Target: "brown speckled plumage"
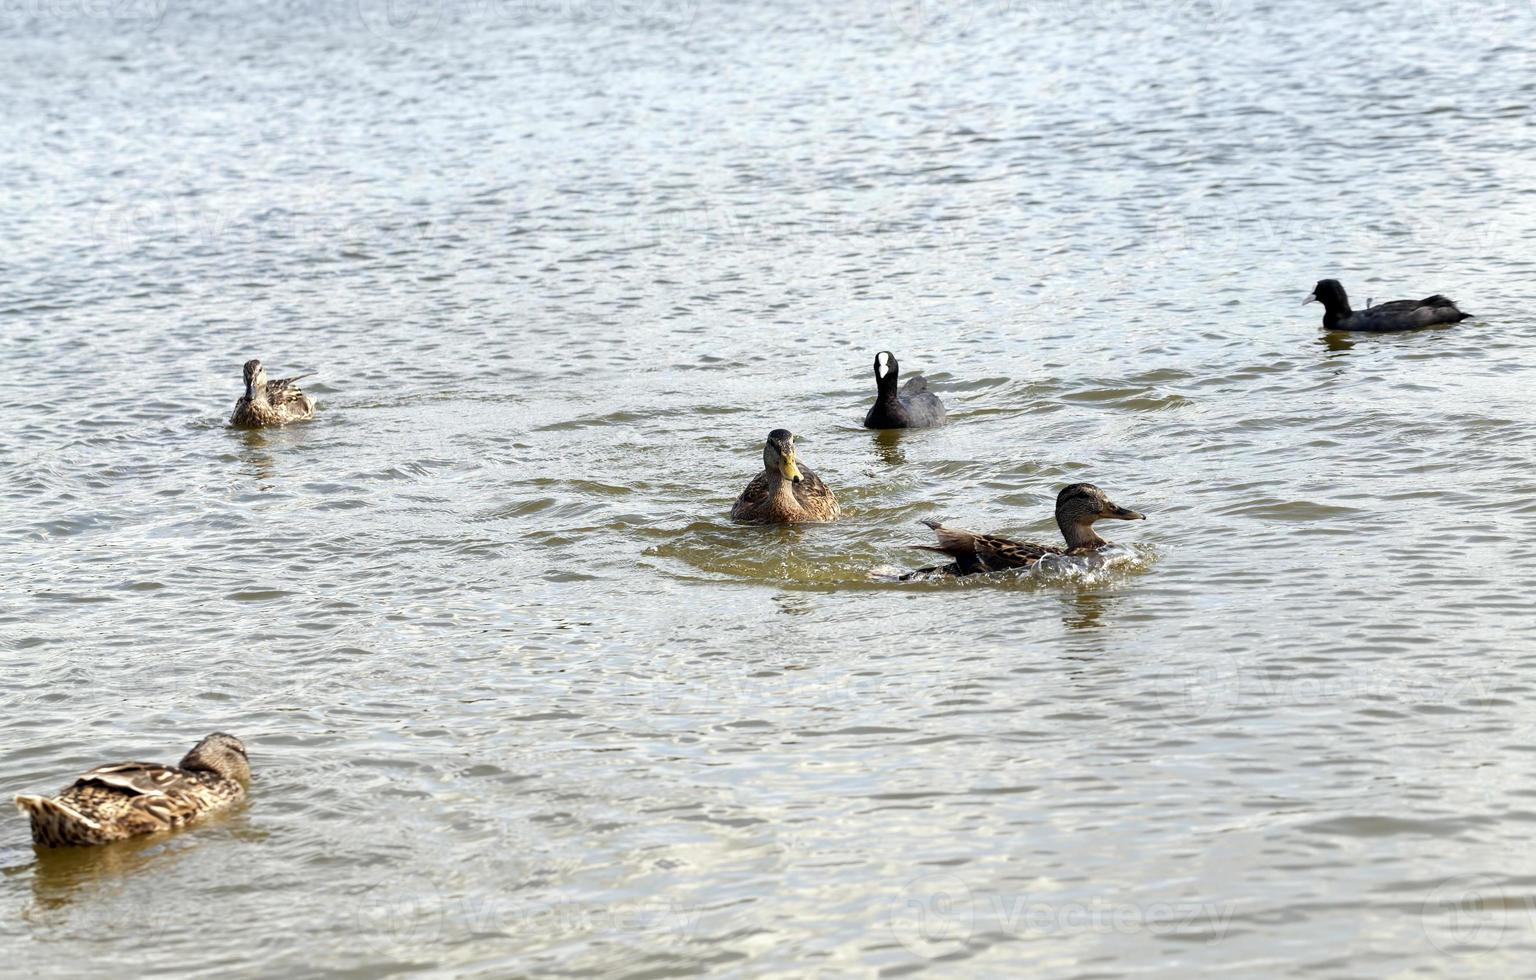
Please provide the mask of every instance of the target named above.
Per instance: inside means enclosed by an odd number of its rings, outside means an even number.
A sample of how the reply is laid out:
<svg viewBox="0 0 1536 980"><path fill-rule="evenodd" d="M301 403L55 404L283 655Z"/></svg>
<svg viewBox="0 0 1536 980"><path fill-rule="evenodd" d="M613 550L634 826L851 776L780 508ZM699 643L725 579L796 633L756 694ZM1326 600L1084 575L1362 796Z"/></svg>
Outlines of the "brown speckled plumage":
<svg viewBox="0 0 1536 980"><path fill-rule="evenodd" d="M1110 544L1093 530L1092 524L1099 519L1144 520L1144 515L1115 504L1098 488L1088 483L1069 485L1059 493L1056 506L1056 520L1066 542L1065 546L1024 542L948 527L938 520L922 520L937 535L939 546L919 545L915 547L948 555L956 559L951 563L919 569L903 578L935 574L957 576L1031 567L1048 555L1076 555L1092 553Z"/></svg>
<svg viewBox="0 0 1536 980"><path fill-rule="evenodd" d="M218 732L204 738L182 760L179 766L132 762L102 766L85 773L53 797L18 795L15 804L30 817L34 842L49 847L95 845L182 826L242 799L251 774L244 747L236 737Z"/></svg>
<svg viewBox="0 0 1536 980"><path fill-rule="evenodd" d="M315 412L312 400L297 387L296 382L309 374L267 381L264 367L258 358L247 362L243 368L246 391L237 402L230 420L232 426L254 428L307 420L313 417Z"/></svg>
<svg viewBox="0 0 1536 980"><path fill-rule="evenodd" d="M764 469L748 485L734 503L730 514L734 520L756 523L792 523L833 521L840 515L840 508L832 492L814 472L797 464L793 435L786 430L778 429L770 433L764 448Z"/></svg>

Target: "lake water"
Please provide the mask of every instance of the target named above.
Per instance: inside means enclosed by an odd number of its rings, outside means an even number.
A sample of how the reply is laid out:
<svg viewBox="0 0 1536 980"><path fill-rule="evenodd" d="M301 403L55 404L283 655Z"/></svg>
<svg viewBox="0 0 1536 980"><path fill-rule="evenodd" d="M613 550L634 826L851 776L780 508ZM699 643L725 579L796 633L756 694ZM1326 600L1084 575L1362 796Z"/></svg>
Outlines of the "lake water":
<svg viewBox="0 0 1536 980"><path fill-rule="evenodd" d="M4 582L0 586L0 796L55 789L86 767L127 757L171 761L213 729L243 737L257 773L249 805L186 834L104 848L40 854L16 813L0 822L0 954L33 975L380 976L1195 976L1515 975L1536 953L1536 756L1536 393L1536 8L1527 3L998 2L619 0L228 3L39 1L0 10L0 272ZM1105 570L912 585L877 578L923 561L921 517L1051 541L1055 491L1085 479L1150 519L1103 528L1127 553ZM780 425L844 503L839 524L787 530L732 526L726 513ZM1355 338L1326 334L1304 297L1322 276L1340 277L1357 302L1449 293L1476 316L1454 328ZM875 351L933 379L953 422L941 431L863 431ZM315 422L251 434L224 425L251 356L279 375L314 371Z"/></svg>

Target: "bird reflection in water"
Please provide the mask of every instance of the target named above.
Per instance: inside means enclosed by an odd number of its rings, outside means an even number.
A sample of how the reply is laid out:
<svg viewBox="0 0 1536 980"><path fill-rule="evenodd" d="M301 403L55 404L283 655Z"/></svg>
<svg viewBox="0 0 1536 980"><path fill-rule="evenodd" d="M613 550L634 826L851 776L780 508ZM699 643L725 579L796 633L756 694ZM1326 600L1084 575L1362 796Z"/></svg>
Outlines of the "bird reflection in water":
<svg viewBox="0 0 1536 980"><path fill-rule="evenodd" d="M94 939L153 934L176 923L162 920L162 916L181 916L188 911L154 899L149 887L142 884L141 873L164 874L189 848L161 837L91 847L35 848L33 864L4 869L6 876L32 870L32 903L21 912L21 918L35 928L64 937L74 933Z"/></svg>
<svg viewBox="0 0 1536 980"><path fill-rule="evenodd" d="M1356 346L1357 341L1353 336L1347 333L1336 331L1328 331L1321 336L1320 341L1327 351L1333 354L1340 354L1348 352Z"/></svg>
<svg viewBox="0 0 1536 980"><path fill-rule="evenodd" d="M1072 589L1061 596L1061 610L1063 625L1067 630L1078 631L1100 629L1106 625L1103 621L1104 614L1112 609L1122 601L1122 597L1089 589Z"/></svg>
<svg viewBox="0 0 1536 980"><path fill-rule="evenodd" d="M270 489L270 483L276 479L277 473L269 435L262 429L239 430L238 436L241 440L239 455L242 468L262 484L261 489Z"/></svg>
<svg viewBox="0 0 1536 980"><path fill-rule="evenodd" d="M892 466L900 466L907 464L907 458L901 447L901 437L906 430L900 429L872 430L874 451L876 456L882 463Z"/></svg>

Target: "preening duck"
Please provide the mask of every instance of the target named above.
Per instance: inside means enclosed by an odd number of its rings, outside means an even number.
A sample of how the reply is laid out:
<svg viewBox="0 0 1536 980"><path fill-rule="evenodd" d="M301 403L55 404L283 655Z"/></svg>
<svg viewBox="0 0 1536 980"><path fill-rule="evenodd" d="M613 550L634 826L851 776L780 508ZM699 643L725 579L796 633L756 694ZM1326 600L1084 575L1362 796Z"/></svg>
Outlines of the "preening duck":
<svg viewBox="0 0 1536 980"><path fill-rule="evenodd" d="M175 766L137 762L119 763L91 769L51 798L37 795L19 795L14 799L19 809L30 817L34 842L51 847L101 844L178 827L229 806L244 797L251 775L246 751L239 739L224 733L214 733L204 738Z"/></svg>

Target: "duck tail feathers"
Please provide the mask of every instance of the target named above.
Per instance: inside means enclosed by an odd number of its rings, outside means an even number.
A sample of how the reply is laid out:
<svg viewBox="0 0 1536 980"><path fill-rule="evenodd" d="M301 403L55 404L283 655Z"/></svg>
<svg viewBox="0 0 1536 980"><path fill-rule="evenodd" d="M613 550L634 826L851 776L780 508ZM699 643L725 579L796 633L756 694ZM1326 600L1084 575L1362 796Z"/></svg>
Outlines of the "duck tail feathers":
<svg viewBox="0 0 1536 980"><path fill-rule="evenodd" d="M920 521L934 532L938 540L938 546L919 546L929 550L952 555L971 554L975 549L977 536L973 533L962 529L948 527L937 519L924 519Z"/></svg>
<svg viewBox="0 0 1536 980"><path fill-rule="evenodd" d="M16 795L15 803L19 810L28 815L36 832L46 828L56 828L73 827L95 831L100 829L100 824L69 805L56 799L34 795ZM68 834L59 833L52 836L64 837Z"/></svg>

